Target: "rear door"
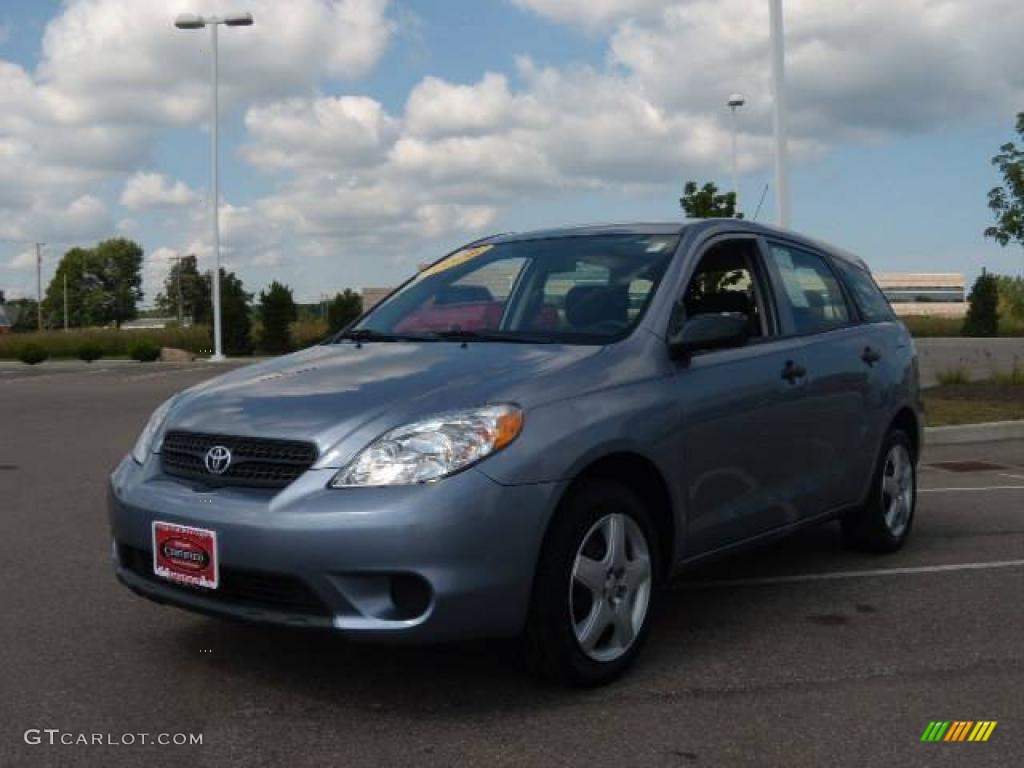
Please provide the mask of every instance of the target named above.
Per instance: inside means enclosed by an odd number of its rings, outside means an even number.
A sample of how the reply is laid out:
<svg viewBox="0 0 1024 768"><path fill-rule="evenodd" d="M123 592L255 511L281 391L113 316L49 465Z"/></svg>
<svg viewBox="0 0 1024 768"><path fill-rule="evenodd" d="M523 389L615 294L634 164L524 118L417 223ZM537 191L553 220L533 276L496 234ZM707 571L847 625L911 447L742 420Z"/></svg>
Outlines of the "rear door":
<svg viewBox="0 0 1024 768"><path fill-rule="evenodd" d="M750 538L801 519L801 471L809 459L809 445L798 425L806 380L798 373L805 365L801 339L780 337L771 286L767 278L756 237L718 239L699 253L693 270L681 289L680 309L673 328L695 314L707 312L744 312L750 319L752 336L748 343L735 348L700 352L677 364L674 384L683 415L678 460L687 495L687 556L693 556Z"/></svg>
<svg viewBox="0 0 1024 768"><path fill-rule="evenodd" d="M784 321L788 332L802 339L808 379L799 416L791 427L803 433L812 446L800 475L805 495L804 514L814 516L853 502L857 499L863 480L862 459L874 439L871 423L868 416L871 393L871 367L862 357L871 343L869 330L861 323L826 255L814 249L780 240L768 240L766 246L770 271L782 289Z"/></svg>
<svg viewBox="0 0 1024 768"><path fill-rule="evenodd" d="M912 343L907 332L902 327L867 268L853 261L837 256L831 262L842 280L856 311L862 328L864 343L858 361L868 377L868 393L865 404L866 409L865 438L861 453L855 458L856 475L860 480L859 490L863 492L871 478L892 413L899 405L901 396L911 384L908 379L914 372L907 364L911 355L907 349Z"/></svg>

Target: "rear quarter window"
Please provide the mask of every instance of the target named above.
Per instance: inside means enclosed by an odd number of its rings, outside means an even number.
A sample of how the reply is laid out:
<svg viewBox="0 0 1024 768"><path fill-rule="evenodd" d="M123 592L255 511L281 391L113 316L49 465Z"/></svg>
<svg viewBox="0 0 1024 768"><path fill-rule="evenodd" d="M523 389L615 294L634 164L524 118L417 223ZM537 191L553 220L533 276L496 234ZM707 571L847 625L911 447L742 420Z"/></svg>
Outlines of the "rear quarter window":
<svg viewBox="0 0 1024 768"><path fill-rule="evenodd" d="M836 258L834 262L855 302L862 317L869 322L878 322L890 320L895 316L885 296L867 271L840 258Z"/></svg>

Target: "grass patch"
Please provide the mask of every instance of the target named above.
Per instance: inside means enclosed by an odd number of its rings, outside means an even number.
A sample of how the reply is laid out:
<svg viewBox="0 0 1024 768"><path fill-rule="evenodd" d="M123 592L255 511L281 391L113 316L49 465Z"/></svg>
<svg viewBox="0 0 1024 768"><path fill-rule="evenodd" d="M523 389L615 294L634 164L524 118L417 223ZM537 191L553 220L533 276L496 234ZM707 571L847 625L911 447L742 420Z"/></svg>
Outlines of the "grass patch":
<svg viewBox="0 0 1024 768"><path fill-rule="evenodd" d="M1021 383L1011 383L1008 375L1002 380L994 379L970 383L951 383L925 389L922 393L924 404L927 426L943 426L1024 419L1024 376Z"/></svg>
<svg viewBox="0 0 1024 768"><path fill-rule="evenodd" d="M1021 368L1019 362L1015 357L1012 369L1008 372L996 372L991 379L996 383L1011 386L1024 386L1024 368Z"/></svg>
<svg viewBox="0 0 1024 768"><path fill-rule="evenodd" d="M963 319L937 316L906 316L900 318L914 337L919 338L946 337L962 337ZM999 337L1024 337L1024 319L1012 317L1002 317L999 323Z"/></svg>
<svg viewBox="0 0 1024 768"><path fill-rule="evenodd" d="M936 373L936 378L940 385L948 386L966 384L970 383L970 378L968 370L962 366L943 370Z"/></svg>

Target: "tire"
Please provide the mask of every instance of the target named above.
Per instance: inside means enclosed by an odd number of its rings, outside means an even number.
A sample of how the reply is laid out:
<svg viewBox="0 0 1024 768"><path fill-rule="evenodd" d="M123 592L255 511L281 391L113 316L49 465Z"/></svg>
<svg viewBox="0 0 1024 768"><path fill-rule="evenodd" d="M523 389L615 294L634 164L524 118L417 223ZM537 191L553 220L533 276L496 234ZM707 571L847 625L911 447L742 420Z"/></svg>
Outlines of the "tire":
<svg viewBox="0 0 1024 768"><path fill-rule="evenodd" d="M886 435L866 504L842 518L842 530L845 542L852 548L881 553L895 552L903 546L911 532L917 500L917 475L913 448L905 432L894 428Z"/></svg>
<svg viewBox="0 0 1024 768"><path fill-rule="evenodd" d="M551 681L574 686L595 686L609 683L621 675L638 656L646 640L656 602L658 575L662 573L658 543L650 516L638 495L621 483L596 479L584 481L570 492L549 527L537 565L526 632L527 650L536 672ZM608 548L609 539L618 542L616 547Z"/></svg>

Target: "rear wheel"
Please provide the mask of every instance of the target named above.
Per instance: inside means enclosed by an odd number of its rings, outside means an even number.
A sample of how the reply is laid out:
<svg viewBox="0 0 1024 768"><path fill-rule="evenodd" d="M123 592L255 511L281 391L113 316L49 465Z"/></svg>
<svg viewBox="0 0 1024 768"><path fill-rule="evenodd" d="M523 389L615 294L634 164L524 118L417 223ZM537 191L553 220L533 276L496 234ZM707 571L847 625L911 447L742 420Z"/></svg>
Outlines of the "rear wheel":
<svg viewBox="0 0 1024 768"><path fill-rule="evenodd" d="M916 468L912 446L907 435L902 430L891 430L887 435L868 500L863 507L847 515L842 522L843 535L848 544L857 548L880 552L891 552L901 548L909 536L913 521L917 494Z"/></svg>
<svg viewBox="0 0 1024 768"><path fill-rule="evenodd" d="M574 489L551 524L537 568L527 632L528 647L538 671L551 680L578 685L599 685L615 679L632 663L644 643L656 597L656 579L660 566L653 525L641 500L627 487L615 482L591 480Z"/></svg>

